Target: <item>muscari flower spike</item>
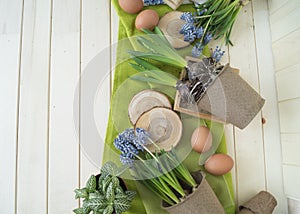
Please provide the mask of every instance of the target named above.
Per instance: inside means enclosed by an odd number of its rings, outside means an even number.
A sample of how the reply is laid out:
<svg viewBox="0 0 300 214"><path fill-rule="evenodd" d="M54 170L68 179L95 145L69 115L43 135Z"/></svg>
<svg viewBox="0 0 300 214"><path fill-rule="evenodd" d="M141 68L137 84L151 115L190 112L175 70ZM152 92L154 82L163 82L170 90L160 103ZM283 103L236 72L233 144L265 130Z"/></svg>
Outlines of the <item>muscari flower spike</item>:
<svg viewBox="0 0 300 214"><path fill-rule="evenodd" d="M201 25L198 29L197 27L195 31L196 38L201 38L203 36L204 32L203 28L202 27Z"/></svg>
<svg viewBox="0 0 300 214"><path fill-rule="evenodd" d="M216 48L213 53L212 56L213 59L217 62L219 62L223 56L225 52L226 51L222 51L221 48L220 49L217 45Z"/></svg>
<svg viewBox="0 0 300 214"><path fill-rule="evenodd" d="M138 127L135 131L133 128L130 128L121 133L116 137L114 141L114 145L117 149L121 151L120 160L123 164L124 165L128 165L132 166L133 163L135 158L135 155L138 155L139 151L144 151L144 147L143 147L147 142L148 137L149 139L150 134L143 129L139 128Z"/></svg>
<svg viewBox="0 0 300 214"><path fill-rule="evenodd" d="M143 3L144 1L144 6L155 5L165 4L164 3L164 1L162 0L144 0Z"/></svg>
<svg viewBox="0 0 300 214"><path fill-rule="evenodd" d="M206 33L205 37L204 35L204 40L203 41L204 45L206 45L212 40L213 36L212 34L208 32L209 33Z"/></svg>
<svg viewBox="0 0 300 214"><path fill-rule="evenodd" d="M194 17L191 12L185 12L181 15L180 19L181 19L187 22L188 23L194 23L195 21Z"/></svg>
<svg viewBox="0 0 300 214"><path fill-rule="evenodd" d="M199 42L197 42L193 48L192 51L192 56L195 57L199 57L201 55L204 48L204 45Z"/></svg>

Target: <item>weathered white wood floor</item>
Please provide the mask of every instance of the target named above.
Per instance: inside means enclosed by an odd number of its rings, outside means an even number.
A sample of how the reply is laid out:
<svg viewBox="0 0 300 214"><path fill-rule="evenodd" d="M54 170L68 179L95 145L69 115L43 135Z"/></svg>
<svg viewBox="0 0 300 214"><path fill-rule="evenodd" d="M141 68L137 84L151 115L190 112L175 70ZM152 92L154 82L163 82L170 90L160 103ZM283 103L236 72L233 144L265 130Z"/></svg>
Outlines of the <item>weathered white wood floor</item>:
<svg viewBox="0 0 300 214"><path fill-rule="evenodd" d="M90 129L82 124L81 109L83 97L82 89L85 83L81 77L90 61L101 53L99 73L104 77L95 100L94 113L99 133L104 136L108 117L110 92L112 77L110 69L114 63L114 47L109 46L117 40L117 17L108 0L0 0L0 122L0 214L39 214L43 213L60 214L70 213L79 204L74 199L73 189L83 184L91 173L97 173L97 163L100 167L100 160L95 164L83 150L79 143L84 136L83 130ZM262 111L247 128L242 131L230 125L225 126L229 152L235 161L235 167L232 171L235 185L236 203L241 204L259 191L265 189L270 191L277 197L279 204L276 210L278 214L287 213L286 200L283 194L280 139L272 55L267 0L253 0L241 13L234 29L232 40L235 45L228 50L224 61L230 61L231 65L241 69L241 74L267 101ZM262 117L266 118L266 124L261 124Z"/></svg>

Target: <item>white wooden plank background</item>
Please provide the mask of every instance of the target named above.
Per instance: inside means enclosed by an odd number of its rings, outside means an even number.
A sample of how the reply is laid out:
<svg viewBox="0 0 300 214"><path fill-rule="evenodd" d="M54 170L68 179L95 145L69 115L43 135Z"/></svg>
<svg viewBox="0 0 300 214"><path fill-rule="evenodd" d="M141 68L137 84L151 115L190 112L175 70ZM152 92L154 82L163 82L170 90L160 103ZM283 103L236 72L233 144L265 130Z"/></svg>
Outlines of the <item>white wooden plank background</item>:
<svg viewBox="0 0 300 214"><path fill-rule="evenodd" d="M279 119L278 113L277 98L274 76L274 63L272 54L272 47L270 42L271 38L271 33L269 29L269 20L264 18L264 17L268 16L268 5L266 1L253 1L253 21L255 28L256 57L257 63L257 68L259 80L259 86L261 95L267 100L262 110L262 116L265 120L265 123L262 127L263 146L265 165L265 186L266 190L272 193L280 202L276 209L276 213L285 213L287 205L284 193L282 186L278 185L279 183L283 183L282 170L281 163L282 165L281 153L280 130L278 121Z"/></svg>
<svg viewBox="0 0 300 214"><path fill-rule="evenodd" d="M48 213L71 213L72 207L75 207L79 204L74 199L73 188L79 184L79 139L75 132L73 112L73 105L79 105L79 100L74 100L74 95L80 75L80 40L81 2L78 0L67 0L63 1L57 0L53 0L52 25L51 45L50 84L50 95L49 111L50 115L49 122L49 160L48 203Z"/></svg>
<svg viewBox="0 0 300 214"><path fill-rule="evenodd" d="M236 184L238 200L239 204L243 203L249 199L253 195L262 189L265 189L265 164L263 147L264 143L262 133L261 114L258 114L248 126L243 130L235 128L236 155L237 175L237 184ZM253 22L252 5L248 4L239 15L238 20L232 34L232 41L234 46L230 48L230 62L232 66L240 69L240 75L247 80L252 87L259 92L259 83L257 67L254 31L253 30Z"/></svg>
<svg viewBox="0 0 300 214"><path fill-rule="evenodd" d="M300 104L299 100L300 96L300 87L299 83L300 79L299 73L300 69L299 65L300 59L298 54L300 45L294 39L299 36L300 25L299 24L300 6L299 1L291 0L284 1L284 4L278 1L269 0L270 4L273 8L278 8L275 10L270 10L270 24L272 35L272 44L274 52L275 67L280 118L281 128L282 153L283 163L284 190L288 197L289 212L292 214L299 213L300 202L299 191L296 189L299 189L300 165L299 166L300 160L299 155L294 152L298 150L300 140L299 136L300 132L299 125L299 110Z"/></svg>
<svg viewBox="0 0 300 214"><path fill-rule="evenodd" d="M86 82L82 78L91 60L96 59L100 52L103 57L100 61L102 69L100 74L105 76L96 96L94 104L94 114L99 135L104 137L108 115L110 91L112 86L112 77L110 73L115 63L115 46L109 46L117 41L117 32L118 18L109 0L54 0L50 1L34 0L22 1L0 0L0 64L1 68L0 93L2 100L0 113L1 117L0 134L0 188L4 194L0 194L1 203L0 213L36 214L45 213L57 214L70 212L80 204L74 198L73 189L83 185L91 173L96 173L101 163L101 153L98 161L91 159L80 145L88 139L86 129L90 128L83 123ZM235 185L236 201L241 204L262 189L267 189L280 198L276 213L287 213L286 202L281 191L281 166L276 166L281 160L280 156L272 163L276 154L280 153L280 146L277 114L274 78L271 74L272 66L268 19L267 2L255 0L241 12L232 35L234 46L230 48L223 60L228 59L233 67L241 68L241 75L266 98L267 102L263 110L243 132L231 125L226 125L226 135L229 154L235 159L235 166L232 172ZM266 116L267 124L263 126L261 122L261 115ZM273 13L278 9L277 4L269 5ZM285 111L289 106L282 104L280 110ZM283 69L286 65L274 65ZM291 41L296 35L291 34ZM79 119L74 121L74 114ZM29 196L35 194L35 199ZM282 92L289 95L289 91Z"/></svg>
<svg viewBox="0 0 300 214"><path fill-rule="evenodd" d="M20 83L19 128L18 142L17 199L17 213L21 213L24 210L30 210L34 213L45 213L47 210L47 164L48 118L48 95L49 63L50 34L51 12L51 2L44 2L32 0L24 2L23 28L21 56ZM28 197L29 192L36 197ZM32 206L35 202L38 206Z"/></svg>
<svg viewBox="0 0 300 214"><path fill-rule="evenodd" d="M0 155L1 159L0 164L0 188L2 192L0 195L0 199L2 202L0 208L0 213L6 213L10 214L15 212L16 198L16 191L17 191L15 183L17 178L16 167L16 160L18 137L17 133L18 125L18 116L19 80L20 55L22 31L22 24L23 2L20 0L8 0L4 1L0 1L0 64L1 68L0 75L0 96L1 100L0 115Z"/></svg>

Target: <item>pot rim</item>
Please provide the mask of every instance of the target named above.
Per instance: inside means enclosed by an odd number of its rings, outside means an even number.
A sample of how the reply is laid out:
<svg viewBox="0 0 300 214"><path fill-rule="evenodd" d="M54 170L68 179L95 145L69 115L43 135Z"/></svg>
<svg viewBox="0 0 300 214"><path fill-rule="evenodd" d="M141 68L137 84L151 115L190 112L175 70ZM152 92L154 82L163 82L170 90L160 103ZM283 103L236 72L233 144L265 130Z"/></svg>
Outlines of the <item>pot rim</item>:
<svg viewBox="0 0 300 214"><path fill-rule="evenodd" d="M198 183L197 181L197 185L194 191L193 191L189 194L185 197L184 196L183 200L178 203L174 205L168 206L164 206L163 202L165 201L162 201L161 206L163 209L167 209L172 207L173 208L179 206L180 206L188 201L188 199L192 197L198 189L203 182L204 182L206 174L201 170L199 170L190 174L193 174L191 175L198 173L200 173L202 176L201 181ZM193 190L193 188L191 189Z"/></svg>

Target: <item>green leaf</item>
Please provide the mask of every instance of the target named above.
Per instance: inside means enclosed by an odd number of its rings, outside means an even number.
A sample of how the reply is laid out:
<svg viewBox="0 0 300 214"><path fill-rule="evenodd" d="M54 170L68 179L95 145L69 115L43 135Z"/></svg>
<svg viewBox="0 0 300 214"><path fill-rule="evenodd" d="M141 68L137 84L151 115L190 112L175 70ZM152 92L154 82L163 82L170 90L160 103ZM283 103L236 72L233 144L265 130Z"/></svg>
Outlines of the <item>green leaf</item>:
<svg viewBox="0 0 300 214"><path fill-rule="evenodd" d="M115 193L118 194L124 194L124 190L119 186L115 189Z"/></svg>
<svg viewBox="0 0 300 214"><path fill-rule="evenodd" d="M152 74L151 76L159 80L167 82L172 84L175 86L178 79L174 76L166 72L161 70L155 66L143 59L138 57L134 57L133 60L138 63L138 65L143 67L146 69L143 71L147 71Z"/></svg>
<svg viewBox="0 0 300 214"><path fill-rule="evenodd" d="M88 214L90 211L90 209L84 207L80 207L80 208L75 209L72 211L76 214Z"/></svg>
<svg viewBox="0 0 300 214"><path fill-rule="evenodd" d="M132 63L129 63L129 65L133 67L136 71L141 72L146 71L146 67L145 69L143 66Z"/></svg>
<svg viewBox="0 0 300 214"><path fill-rule="evenodd" d="M89 195L89 199L97 198L102 199L105 197L98 191L93 192L95 193L90 193Z"/></svg>
<svg viewBox="0 0 300 214"><path fill-rule="evenodd" d="M90 193L94 192L96 189L96 178L93 174L89 179L86 184L87 191Z"/></svg>
<svg viewBox="0 0 300 214"><path fill-rule="evenodd" d="M115 200L118 199L127 199L127 195L124 193L119 193L115 195Z"/></svg>
<svg viewBox="0 0 300 214"><path fill-rule="evenodd" d="M131 205L129 201L125 199L116 199L114 202L114 206L115 210L119 212L123 212L127 211L130 207Z"/></svg>
<svg viewBox="0 0 300 214"><path fill-rule="evenodd" d="M110 175L116 175L117 171L117 167L113 162L109 161L110 162L107 162L103 165L101 169L101 173L107 174Z"/></svg>
<svg viewBox="0 0 300 214"><path fill-rule="evenodd" d="M137 64L138 62L138 65L146 69L147 70L160 70L160 69L150 63L143 59L138 57L134 57L132 58Z"/></svg>
<svg viewBox="0 0 300 214"><path fill-rule="evenodd" d="M131 191L129 190L125 192L126 196L127 196L128 200L132 201L134 198L136 194L136 192L135 191Z"/></svg>
<svg viewBox="0 0 300 214"><path fill-rule="evenodd" d="M137 80L139 81L151 83L163 85L171 86L175 87L172 85L166 84L166 82L155 79L150 77L140 76L133 76L131 77L130 78L130 79Z"/></svg>
<svg viewBox="0 0 300 214"><path fill-rule="evenodd" d="M105 196L108 201L111 202L113 201L115 196L114 192L113 183L110 183L106 191Z"/></svg>
<svg viewBox="0 0 300 214"><path fill-rule="evenodd" d="M86 207L90 208L92 210L97 211L101 209L104 209L108 204L108 202L104 199L94 198L89 200L88 200L83 203L83 206Z"/></svg>
<svg viewBox="0 0 300 214"><path fill-rule="evenodd" d="M104 214L109 214L113 213L114 209L112 205L107 206L104 210L103 213Z"/></svg>
<svg viewBox="0 0 300 214"><path fill-rule="evenodd" d="M112 189L115 190L117 186L118 187L120 184L119 179L116 177L112 177L111 183L112 185Z"/></svg>
<svg viewBox="0 0 300 214"><path fill-rule="evenodd" d="M140 57L148 59L150 59L167 64L173 66L180 68L184 68L187 64L187 63L184 59L180 57L182 59L180 60L176 59L176 58L164 56L164 55L152 53L148 53L137 51L131 51L133 50L127 52L133 56Z"/></svg>
<svg viewBox="0 0 300 214"><path fill-rule="evenodd" d="M101 209L97 211L93 211L93 214L102 214L104 211L104 209Z"/></svg>
<svg viewBox="0 0 300 214"><path fill-rule="evenodd" d="M102 192L105 194L109 185L111 182L111 176L106 176L103 181L102 184Z"/></svg>
<svg viewBox="0 0 300 214"><path fill-rule="evenodd" d="M75 199L82 198L87 198L89 194L88 193L87 188L83 188L81 189L75 189L74 191L76 195L75 194Z"/></svg>

